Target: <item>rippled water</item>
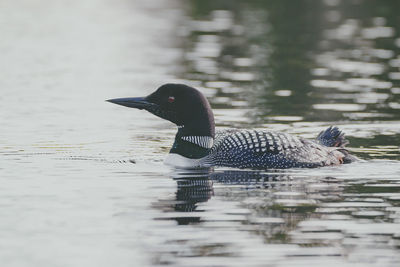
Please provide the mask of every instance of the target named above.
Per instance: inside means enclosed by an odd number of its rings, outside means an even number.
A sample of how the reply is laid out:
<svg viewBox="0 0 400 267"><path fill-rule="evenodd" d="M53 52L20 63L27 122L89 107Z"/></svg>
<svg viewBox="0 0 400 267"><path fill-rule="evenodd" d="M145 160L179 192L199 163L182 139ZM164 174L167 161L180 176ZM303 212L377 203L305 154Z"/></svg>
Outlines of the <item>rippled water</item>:
<svg viewBox="0 0 400 267"><path fill-rule="evenodd" d="M400 262L400 122L400 23L398 1L339 1L290 1L156 0L10 1L0 2L0 130L0 261L2 266L139 266L159 265L192 266L399 266ZM161 164L173 141L175 129L171 124L144 112L111 105L103 100L118 97L147 95L163 82L186 82L202 90L212 103L218 127L261 128L291 133L310 138L329 125L335 124L345 131L351 143L350 150L363 160L350 165L307 170L260 171L222 169L206 172L172 170Z"/></svg>

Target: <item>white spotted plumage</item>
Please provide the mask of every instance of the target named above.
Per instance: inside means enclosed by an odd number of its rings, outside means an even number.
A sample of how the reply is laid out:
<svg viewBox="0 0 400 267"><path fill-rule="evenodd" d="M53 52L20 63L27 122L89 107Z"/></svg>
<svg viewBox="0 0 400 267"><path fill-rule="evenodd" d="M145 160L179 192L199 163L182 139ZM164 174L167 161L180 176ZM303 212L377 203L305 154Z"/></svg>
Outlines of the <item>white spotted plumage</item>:
<svg viewBox="0 0 400 267"><path fill-rule="evenodd" d="M325 147L321 149L320 145L313 142L284 133L250 130L229 130L225 131L217 132L216 138L208 156L204 158L205 162L214 165L218 165L243 168L278 168L301 167L314 167L335 164L340 164L336 156L332 158L332 153L340 153L334 148Z"/></svg>

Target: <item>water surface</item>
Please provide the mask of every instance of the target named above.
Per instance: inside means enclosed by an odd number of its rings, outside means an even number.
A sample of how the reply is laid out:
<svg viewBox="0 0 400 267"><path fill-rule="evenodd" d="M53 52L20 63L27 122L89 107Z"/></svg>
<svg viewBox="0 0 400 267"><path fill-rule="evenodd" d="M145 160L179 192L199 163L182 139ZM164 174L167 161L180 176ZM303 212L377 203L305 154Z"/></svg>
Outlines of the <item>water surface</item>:
<svg viewBox="0 0 400 267"><path fill-rule="evenodd" d="M146 266L155 265L192 266L398 266L400 262L400 150L400 50L399 5L397 1L256 1L191 0L141 1L63 1L59 0L15 1L0 2L0 101L0 218L0 262L5 266ZM345 131L351 144L349 149L363 160L351 165L305 170L256 171L219 168L209 172L172 170L161 163L173 141L176 127L145 112L124 108L103 101L110 98L146 95L165 82L183 82L199 88L211 100L218 128L238 127L276 130L311 138L333 123Z"/></svg>

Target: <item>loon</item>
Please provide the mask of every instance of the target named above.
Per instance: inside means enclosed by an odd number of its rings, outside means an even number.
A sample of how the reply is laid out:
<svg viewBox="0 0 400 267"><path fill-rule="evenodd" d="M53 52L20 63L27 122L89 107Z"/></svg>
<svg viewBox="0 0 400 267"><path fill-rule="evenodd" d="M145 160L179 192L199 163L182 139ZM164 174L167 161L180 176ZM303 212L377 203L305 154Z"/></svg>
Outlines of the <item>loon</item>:
<svg viewBox="0 0 400 267"><path fill-rule="evenodd" d="M179 168L203 168L217 166L240 168L262 169L311 168L354 162L355 157L349 154L345 147L348 142L341 131L336 127L330 127L319 134L315 140L310 140L280 132L240 129L225 130L216 132L213 113L209 103L205 96L195 88L182 84L169 84L161 85L155 92L145 97L121 98L106 100L112 103L128 107L146 110L157 116L170 121L178 126L178 130L173 145L164 163Z"/></svg>

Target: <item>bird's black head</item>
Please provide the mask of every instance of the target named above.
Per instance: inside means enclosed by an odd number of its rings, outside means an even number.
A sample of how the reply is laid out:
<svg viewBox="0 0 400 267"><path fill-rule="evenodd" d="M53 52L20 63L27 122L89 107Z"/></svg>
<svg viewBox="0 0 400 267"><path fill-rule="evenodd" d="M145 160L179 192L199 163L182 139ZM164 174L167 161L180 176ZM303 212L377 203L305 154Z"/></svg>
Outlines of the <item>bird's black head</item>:
<svg viewBox="0 0 400 267"><path fill-rule="evenodd" d="M209 136L215 137L214 118L210 105L204 95L196 89L183 84L165 84L160 87L154 92L147 97L127 98L112 99L107 101L117 104L129 107L147 110L157 116L175 123L180 129L181 135Z"/></svg>

